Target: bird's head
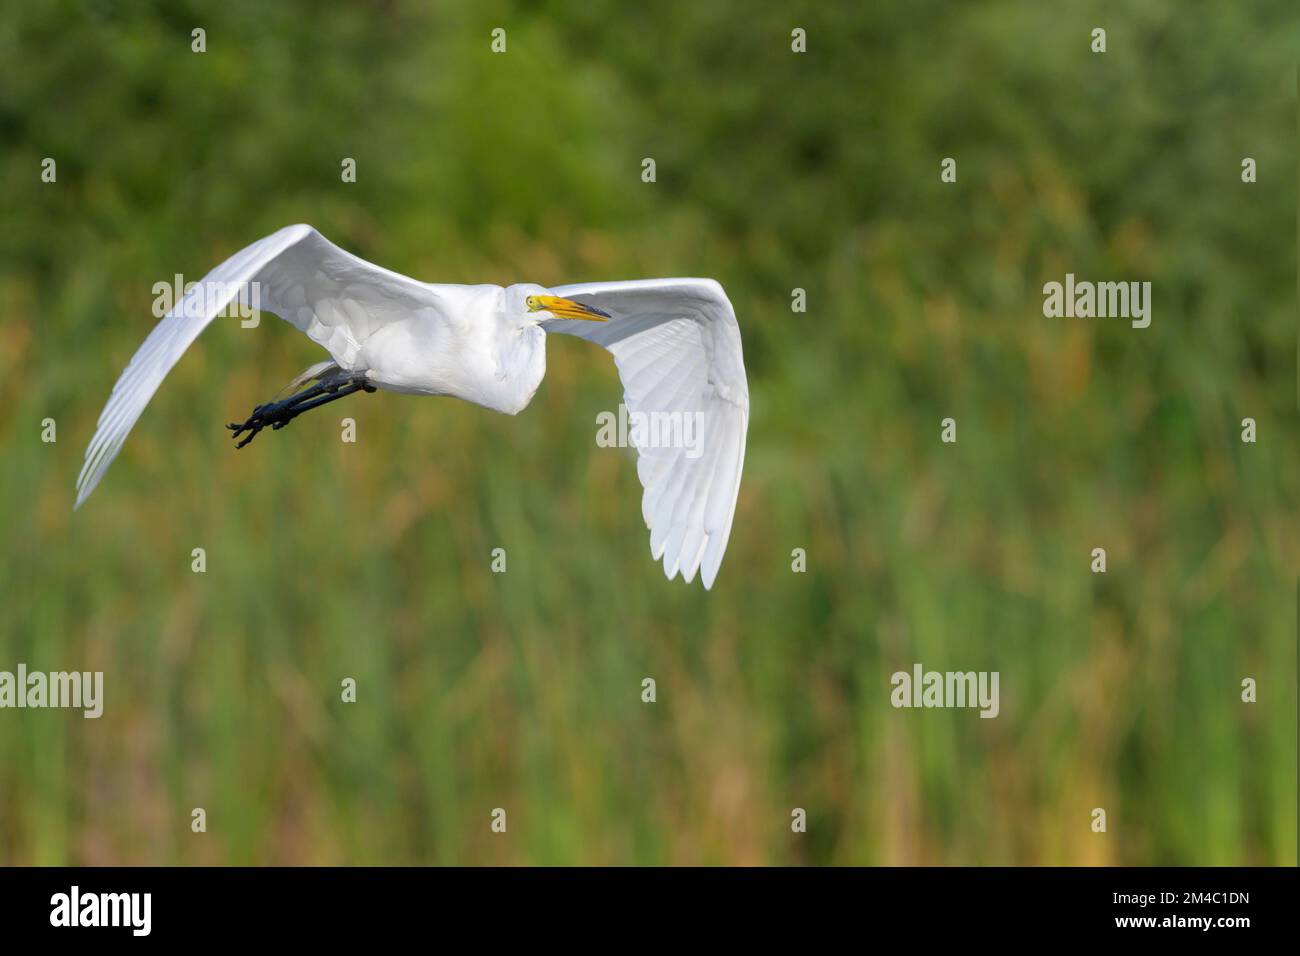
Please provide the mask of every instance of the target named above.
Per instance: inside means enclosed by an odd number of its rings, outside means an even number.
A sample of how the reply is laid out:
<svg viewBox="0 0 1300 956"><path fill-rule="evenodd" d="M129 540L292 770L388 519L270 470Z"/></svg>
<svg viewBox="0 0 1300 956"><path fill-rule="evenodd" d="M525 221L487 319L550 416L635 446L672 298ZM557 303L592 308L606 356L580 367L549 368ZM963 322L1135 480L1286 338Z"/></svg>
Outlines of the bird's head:
<svg viewBox="0 0 1300 956"><path fill-rule="evenodd" d="M533 315L538 322L550 319L574 319L604 322L612 318L609 314L597 308L566 298L538 292L527 294L524 299L524 305L527 312Z"/></svg>

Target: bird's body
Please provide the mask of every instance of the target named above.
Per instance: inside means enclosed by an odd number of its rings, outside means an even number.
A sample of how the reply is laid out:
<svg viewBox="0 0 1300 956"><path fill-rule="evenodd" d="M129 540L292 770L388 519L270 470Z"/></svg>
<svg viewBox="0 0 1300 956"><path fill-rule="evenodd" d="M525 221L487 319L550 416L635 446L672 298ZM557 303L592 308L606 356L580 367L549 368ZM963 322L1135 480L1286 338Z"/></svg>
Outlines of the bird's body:
<svg viewBox="0 0 1300 956"><path fill-rule="evenodd" d="M291 323L330 354L330 360L310 368L292 384L320 383L280 403L261 406L235 433L250 432L241 447L264 427L280 428L302 411L358 390L455 397L512 416L527 407L545 375L547 332L575 335L603 346L616 356L629 411L698 417L701 448L655 446L647 435L634 436L653 553L670 579L680 570L688 582L699 570L706 587L711 586L729 536L743 463L748 417L748 392L737 322L722 287L708 279L671 279L581 284L550 289L537 285L457 285L424 283L368 263L333 245L310 226L295 224L257 241L216 268L161 320L123 372L103 412L78 482L78 507L94 489L158 385L195 337L239 296Z"/></svg>

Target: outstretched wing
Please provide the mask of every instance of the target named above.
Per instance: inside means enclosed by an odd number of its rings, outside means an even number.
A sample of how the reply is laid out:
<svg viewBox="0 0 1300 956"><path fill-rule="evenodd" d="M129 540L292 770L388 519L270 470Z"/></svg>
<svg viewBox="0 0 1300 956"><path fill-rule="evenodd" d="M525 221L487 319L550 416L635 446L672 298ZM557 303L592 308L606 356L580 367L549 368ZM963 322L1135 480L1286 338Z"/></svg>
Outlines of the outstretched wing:
<svg viewBox="0 0 1300 956"><path fill-rule="evenodd" d="M436 297L427 285L369 263L331 244L312 227L302 224L285 227L238 252L199 281L150 333L119 378L100 417L77 482L76 508L90 495L121 448L129 432L161 382L200 333L238 297L287 320L314 341L326 348L341 367L350 369L360 346L372 331L391 320L409 316L411 310L428 305Z"/></svg>
<svg viewBox="0 0 1300 956"><path fill-rule="evenodd" d="M644 489L642 513L650 532L651 552L670 580L680 571L688 583L698 570L705 588L712 588L732 527L745 453L749 404L741 341L734 311L721 286L711 279L663 279L657 280L579 284L551 289L555 294L600 308L614 317L607 323L558 319L544 323L545 330L577 336L601 345L613 354L624 388L624 400L631 417L630 436L638 451L638 474Z"/></svg>

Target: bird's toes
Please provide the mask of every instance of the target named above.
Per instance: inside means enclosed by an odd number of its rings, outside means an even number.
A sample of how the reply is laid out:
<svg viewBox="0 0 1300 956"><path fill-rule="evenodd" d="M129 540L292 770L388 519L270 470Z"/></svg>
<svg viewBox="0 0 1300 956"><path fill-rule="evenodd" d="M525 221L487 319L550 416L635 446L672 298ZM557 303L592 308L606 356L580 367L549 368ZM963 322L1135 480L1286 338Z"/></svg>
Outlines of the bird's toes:
<svg viewBox="0 0 1300 956"><path fill-rule="evenodd" d="M246 440L240 443L237 447L242 447L266 424L256 413L243 423L229 423L225 426L233 432L232 439L238 439L245 431L250 433Z"/></svg>

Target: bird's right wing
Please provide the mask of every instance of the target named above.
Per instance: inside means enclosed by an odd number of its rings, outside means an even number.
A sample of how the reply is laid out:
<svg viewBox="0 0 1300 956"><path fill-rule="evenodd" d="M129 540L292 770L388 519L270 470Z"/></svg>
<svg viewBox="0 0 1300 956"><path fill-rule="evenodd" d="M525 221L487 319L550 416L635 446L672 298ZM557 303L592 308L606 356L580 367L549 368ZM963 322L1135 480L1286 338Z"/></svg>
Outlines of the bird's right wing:
<svg viewBox="0 0 1300 956"><path fill-rule="evenodd" d="M602 309L613 316L609 322L555 320L544 323L546 331L574 335L600 345L613 354L624 388L624 404L633 415L640 415L641 430L634 420L630 438L638 450L638 475L644 488L642 513L650 533L651 552L670 580L680 571L688 583L698 570L704 587L711 588L727 545L734 516L746 446L749 400L739 329L732 306L721 286L712 279L663 279L571 285L552 289L555 294ZM694 433L695 443L663 441L664 431L682 436ZM653 416L660 416L661 427L656 435Z"/></svg>
<svg viewBox="0 0 1300 956"><path fill-rule="evenodd" d="M436 297L427 285L364 261L329 242L309 225L288 226L244 248L211 271L168 312L141 345L115 385L89 445L77 483L76 508L91 494L120 450L127 435L160 384L194 339L239 296L252 292L252 303L285 319L327 350L342 368L349 369L361 344L372 331L388 322L408 318L413 310L428 306Z"/></svg>

